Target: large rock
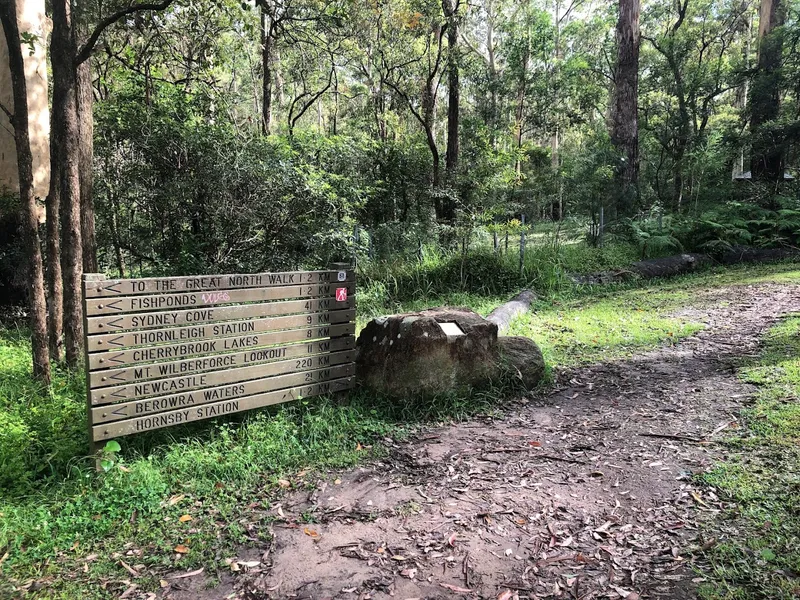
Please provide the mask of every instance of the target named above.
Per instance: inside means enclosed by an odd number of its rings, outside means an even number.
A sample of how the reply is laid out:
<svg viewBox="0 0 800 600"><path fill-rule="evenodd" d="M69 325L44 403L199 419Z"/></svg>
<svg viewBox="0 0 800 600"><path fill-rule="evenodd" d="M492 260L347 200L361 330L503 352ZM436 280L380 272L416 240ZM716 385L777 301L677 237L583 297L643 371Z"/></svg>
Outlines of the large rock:
<svg viewBox="0 0 800 600"><path fill-rule="evenodd" d="M501 364L511 371L512 376L518 378L526 389L530 390L537 386L544 376L545 370L545 362L541 350L530 338L519 336L499 337L499 347Z"/></svg>
<svg viewBox="0 0 800 600"><path fill-rule="evenodd" d="M500 375L497 326L467 308L438 308L417 313L388 316L372 320L361 332L357 341L357 376L360 384L393 397L429 396L466 386L482 386Z"/></svg>

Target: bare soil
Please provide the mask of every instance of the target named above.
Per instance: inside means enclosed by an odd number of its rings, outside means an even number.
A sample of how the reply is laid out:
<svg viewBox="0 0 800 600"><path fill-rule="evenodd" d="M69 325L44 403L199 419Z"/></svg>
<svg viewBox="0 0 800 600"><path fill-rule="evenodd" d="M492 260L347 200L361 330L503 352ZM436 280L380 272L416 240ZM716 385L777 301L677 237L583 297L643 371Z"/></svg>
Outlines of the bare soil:
<svg viewBox="0 0 800 600"><path fill-rule="evenodd" d="M404 442L387 441L389 457L350 471L329 473L286 495L270 507L272 544L267 548L242 548L240 561L252 560L233 575L223 563L219 588L200 577L177 580L163 594L176 600L209 598L404 599L490 598L495 599L693 598L702 580L702 551L716 542L713 524L722 502L692 478L725 455L717 441L737 426L737 415L755 389L736 378L735 364L757 351L761 333L783 315L800 310L800 287L773 284L733 287L705 292L681 315L706 324L705 330L680 342L631 357L556 373L556 387L543 396L522 399L498 418L487 418L426 430Z"/></svg>

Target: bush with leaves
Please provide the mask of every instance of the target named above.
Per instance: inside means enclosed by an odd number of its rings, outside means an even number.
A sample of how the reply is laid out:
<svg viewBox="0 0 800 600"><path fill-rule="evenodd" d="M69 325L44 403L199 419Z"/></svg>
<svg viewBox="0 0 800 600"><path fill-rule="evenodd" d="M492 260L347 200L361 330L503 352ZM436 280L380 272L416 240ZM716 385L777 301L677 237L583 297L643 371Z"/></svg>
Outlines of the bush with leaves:
<svg viewBox="0 0 800 600"><path fill-rule="evenodd" d="M765 208L750 202L729 202L720 207L704 211L697 217L676 220L675 235L685 247L695 250L709 252L723 252L737 246L774 247L796 247L800 242L800 200L780 195L776 200L776 209Z"/></svg>

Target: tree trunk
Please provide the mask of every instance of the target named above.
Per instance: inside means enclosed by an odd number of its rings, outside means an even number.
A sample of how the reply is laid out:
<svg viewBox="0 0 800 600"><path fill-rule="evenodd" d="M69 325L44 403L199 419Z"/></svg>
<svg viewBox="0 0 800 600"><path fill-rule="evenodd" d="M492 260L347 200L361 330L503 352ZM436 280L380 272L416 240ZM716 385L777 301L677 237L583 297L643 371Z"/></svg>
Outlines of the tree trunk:
<svg viewBox="0 0 800 600"><path fill-rule="evenodd" d="M563 218L563 183L560 175L560 133L559 124L556 122L551 135L551 168L556 181L556 200L553 204L553 208L551 217L553 221L561 221ZM562 59L560 29L561 22L560 13L560 2L557 0L554 7L554 28L555 32L554 49L555 69L559 68L559 61ZM557 96L553 101L554 109L558 102Z"/></svg>
<svg viewBox="0 0 800 600"><path fill-rule="evenodd" d="M522 135L525 95L525 83L521 82L517 91L515 114L514 143L517 155L515 162L515 172L518 178L521 176L522 161L519 155L522 144Z"/></svg>
<svg viewBox="0 0 800 600"><path fill-rule="evenodd" d="M440 187L440 157L437 145L435 139L432 125L427 125L426 123L425 130L427 143L432 156L432 187L436 188ZM443 214L438 214L439 217L444 218ZM441 213L441 209L438 211Z"/></svg>
<svg viewBox="0 0 800 600"><path fill-rule="evenodd" d="M261 36L263 77L262 84L262 132L267 136L271 134L272 114L272 90L273 80L272 63L273 59L272 52L274 41L272 27L272 19L267 13L266 9L262 4L261 11Z"/></svg>
<svg viewBox="0 0 800 600"><path fill-rule="evenodd" d="M524 108L526 97L527 69L530 58L530 48L526 47L522 63L522 71L519 78L516 97L515 112L515 118L514 141L517 152L517 156L515 162L515 170L517 177L521 177L521 170L522 162L519 154L522 144L522 135L524 115Z"/></svg>
<svg viewBox="0 0 800 600"><path fill-rule="evenodd" d="M458 42L458 2L454 0L442 0L444 12L448 22L448 97L446 161L445 168L447 184L453 188L456 183L459 154L459 112L460 94ZM453 219L455 215L455 207L448 200L445 218Z"/></svg>
<svg viewBox="0 0 800 600"><path fill-rule="evenodd" d="M43 268L39 234L38 213L33 188L33 159L30 145L27 88L24 62L18 25L16 0L5 0L0 6L0 19L8 47L9 65L11 75L14 113L11 118L14 132L18 170L20 196L22 207L22 223L24 243L27 259L27 269L29 313L32 340L33 376L46 385L50 384L50 371L47 328L46 303Z"/></svg>
<svg viewBox="0 0 800 600"><path fill-rule="evenodd" d="M46 201L46 222L47 280L49 312L48 327L49 346L51 361L60 362L63 357L63 283L62 279L60 217L61 193L61 171L63 162L60 156L60 148L51 133L50 142L50 179L49 192ZM52 111L50 116L51 126L51 132L58 128ZM54 91L53 106L62 101L56 99Z"/></svg>
<svg viewBox="0 0 800 600"><path fill-rule="evenodd" d="M782 26L785 18L785 9L781 0L762 0L760 8L758 46L758 66L752 82L751 95L751 128L754 138L751 161L752 180L773 181L782 181L784 172L783 155L781 144L772 137L764 135L764 126L778 118L780 107L781 73L783 38Z"/></svg>
<svg viewBox="0 0 800 600"><path fill-rule="evenodd" d="M122 248L119 229L119 203L115 193L112 202L111 228L112 238L112 242L114 246L117 267L120 278L125 278L125 268L124 259L122 253Z"/></svg>
<svg viewBox="0 0 800 600"><path fill-rule="evenodd" d="M427 79L423 89L421 102L423 115L422 122L425 131L427 143L432 156L433 169L432 176L432 186L435 189L440 187L440 157L434 133L434 126L436 98L433 87L434 75L430 75ZM437 218L444 218L443 207L437 202Z"/></svg>
<svg viewBox="0 0 800 600"><path fill-rule="evenodd" d="M82 245L80 207L80 133L77 105L76 43L72 26L70 0L54 0L52 10L53 31L51 38L51 62L53 78L53 122L56 126L51 132L52 139L59 152L62 163L60 182L61 186L61 212L64 303L64 325L66 360L68 365L73 368L77 367L81 357L83 329L82 322L81 284L82 266Z"/></svg>
<svg viewBox="0 0 800 600"><path fill-rule="evenodd" d="M619 16L616 28L617 58L615 73L614 95L611 110L611 141L622 155L623 161L617 172L619 191L615 208L617 217L633 213L638 194L637 193L639 158L638 153L638 73L640 42L639 20L640 10L639 0L619 0Z"/></svg>
<svg viewBox="0 0 800 600"><path fill-rule="evenodd" d="M488 120L492 147L496 148L496 139L499 120L498 93L499 84L500 85L495 55L494 28L494 10L491 1L486 2L487 21L486 25L487 29L486 37L487 53L487 61L489 72L490 104L489 110L490 112Z"/></svg>
<svg viewBox="0 0 800 600"><path fill-rule="evenodd" d="M752 13L748 8L748 4L743 1L741 9L743 16L738 29L740 34L744 39L742 51L742 58L744 66L746 70L750 70L750 57L752 34ZM737 109L742 122L746 123L743 116L747 108L747 100L749 92L749 81L744 79L741 85L737 87L733 105ZM739 149L732 168L732 177L736 177L742 174L745 169L744 157L745 151L743 147Z"/></svg>
<svg viewBox="0 0 800 600"><path fill-rule="evenodd" d="M80 210L83 253L83 272L98 273L97 246L95 232L95 212L93 198L93 93L90 60L86 60L77 67L77 103L80 134L79 149L80 191Z"/></svg>

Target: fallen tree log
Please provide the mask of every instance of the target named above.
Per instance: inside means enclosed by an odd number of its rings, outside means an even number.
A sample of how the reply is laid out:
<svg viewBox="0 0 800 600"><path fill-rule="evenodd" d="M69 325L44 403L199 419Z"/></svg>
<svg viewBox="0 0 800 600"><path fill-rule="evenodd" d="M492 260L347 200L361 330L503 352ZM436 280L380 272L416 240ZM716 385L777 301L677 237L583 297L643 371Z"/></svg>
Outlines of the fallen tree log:
<svg viewBox="0 0 800 600"><path fill-rule="evenodd" d="M793 248L755 248L743 246L735 246L728 251L722 254L719 258L719 262L724 265L732 265L742 263L755 263L777 261L795 258L800 258L800 250Z"/></svg>
<svg viewBox="0 0 800 600"><path fill-rule="evenodd" d="M636 277L645 278L668 277L690 273L714 264L732 265L746 263L769 262L793 258L800 259L800 250L792 248L763 248L735 247L716 258L708 254L688 253L660 258L638 261L633 263L627 268L614 271L603 271L586 274L577 274L570 276L573 282L585 285L594 285L620 282Z"/></svg>
<svg viewBox="0 0 800 600"><path fill-rule="evenodd" d="M499 306L495 309L487 316L487 320L496 324L498 328L498 333L501 334L507 330L512 320L517 317L528 312L532 303L537 298L532 290L524 290L509 301Z"/></svg>

